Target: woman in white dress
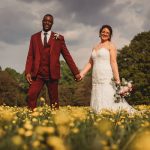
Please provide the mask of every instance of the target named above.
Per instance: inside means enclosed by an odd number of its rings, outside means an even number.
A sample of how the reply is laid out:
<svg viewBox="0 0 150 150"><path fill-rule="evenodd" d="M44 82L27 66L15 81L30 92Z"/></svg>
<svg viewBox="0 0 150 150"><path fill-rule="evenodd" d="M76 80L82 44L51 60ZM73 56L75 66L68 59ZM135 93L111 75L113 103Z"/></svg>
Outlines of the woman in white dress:
<svg viewBox="0 0 150 150"><path fill-rule="evenodd" d="M136 110L132 107L123 99L118 103L115 102L115 98L114 96L115 92L114 85L116 84L120 84L120 79L118 70L117 59L116 60L117 54L116 49L114 44L111 42L112 30L111 26L107 25L103 25L100 29L99 33L100 41L98 44L96 44L92 51L89 61L84 68L80 73L81 79L85 76L90 69L92 69L92 84L91 101L90 105L93 110L97 113L100 112L105 109L115 111L124 109L129 112L133 112ZM114 78L114 82L113 83L112 78Z"/></svg>

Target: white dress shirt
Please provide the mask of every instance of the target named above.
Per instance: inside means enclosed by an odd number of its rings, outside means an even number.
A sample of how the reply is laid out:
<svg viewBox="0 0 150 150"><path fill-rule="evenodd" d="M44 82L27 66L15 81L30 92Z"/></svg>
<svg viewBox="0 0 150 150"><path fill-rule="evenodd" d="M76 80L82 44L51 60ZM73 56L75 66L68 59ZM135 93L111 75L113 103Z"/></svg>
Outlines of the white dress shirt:
<svg viewBox="0 0 150 150"><path fill-rule="evenodd" d="M41 35L41 37L43 45L44 45L44 35L45 31L42 30ZM47 44L49 40L51 35L51 30L47 32Z"/></svg>

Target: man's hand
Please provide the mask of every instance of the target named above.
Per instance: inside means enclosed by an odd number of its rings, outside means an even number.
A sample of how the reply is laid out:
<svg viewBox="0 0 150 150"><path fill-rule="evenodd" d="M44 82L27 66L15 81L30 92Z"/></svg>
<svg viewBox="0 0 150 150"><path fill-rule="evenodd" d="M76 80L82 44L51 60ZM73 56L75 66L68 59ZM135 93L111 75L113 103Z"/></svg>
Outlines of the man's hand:
<svg viewBox="0 0 150 150"><path fill-rule="evenodd" d="M81 80L82 80L80 74L76 74L78 75L75 75L75 81L77 81L77 82Z"/></svg>
<svg viewBox="0 0 150 150"><path fill-rule="evenodd" d="M26 76L26 78L30 85L31 83L32 85L32 80L31 75L29 72Z"/></svg>

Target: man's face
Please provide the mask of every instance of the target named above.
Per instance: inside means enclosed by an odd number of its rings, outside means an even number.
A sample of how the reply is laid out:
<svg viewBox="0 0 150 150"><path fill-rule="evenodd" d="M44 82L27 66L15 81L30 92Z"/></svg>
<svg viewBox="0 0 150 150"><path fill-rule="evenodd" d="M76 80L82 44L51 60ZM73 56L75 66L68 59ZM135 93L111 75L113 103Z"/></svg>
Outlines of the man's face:
<svg viewBox="0 0 150 150"><path fill-rule="evenodd" d="M49 16L44 16L43 21L42 19L43 30L46 32L50 31L53 24L53 17Z"/></svg>

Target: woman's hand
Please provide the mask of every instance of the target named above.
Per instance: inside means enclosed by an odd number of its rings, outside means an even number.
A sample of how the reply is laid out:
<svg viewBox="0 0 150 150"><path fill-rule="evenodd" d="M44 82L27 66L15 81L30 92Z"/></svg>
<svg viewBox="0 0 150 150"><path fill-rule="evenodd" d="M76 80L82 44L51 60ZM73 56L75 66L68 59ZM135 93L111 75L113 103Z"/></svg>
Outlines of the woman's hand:
<svg viewBox="0 0 150 150"><path fill-rule="evenodd" d="M81 72L80 71L81 81L83 79L85 75Z"/></svg>
<svg viewBox="0 0 150 150"><path fill-rule="evenodd" d="M120 84L120 80L116 80L115 83L119 85Z"/></svg>

